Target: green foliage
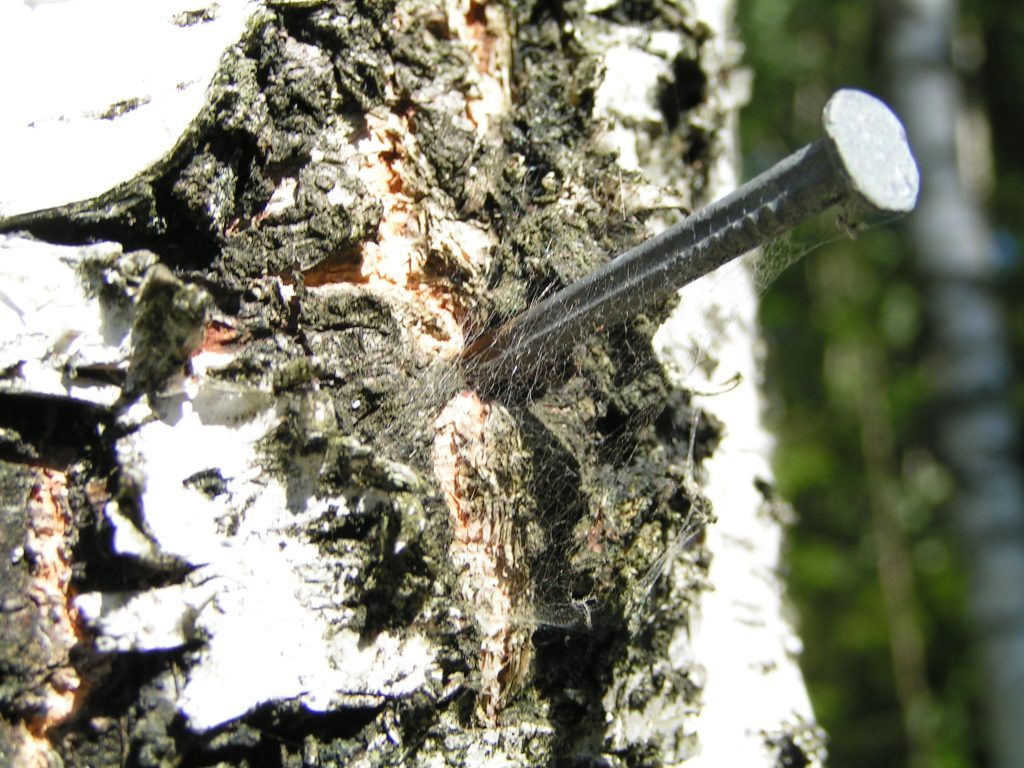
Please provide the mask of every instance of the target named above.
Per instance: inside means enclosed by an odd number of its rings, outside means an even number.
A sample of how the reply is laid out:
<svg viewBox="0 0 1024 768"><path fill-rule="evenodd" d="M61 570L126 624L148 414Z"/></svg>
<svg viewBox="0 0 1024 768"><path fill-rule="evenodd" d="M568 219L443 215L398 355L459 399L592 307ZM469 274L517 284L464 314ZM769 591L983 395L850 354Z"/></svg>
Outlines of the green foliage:
<svg viewBox="0 0 1024 768"><path fill-rule="evenodd" d="M834 239L833 219L825 218L798 231L795 241L825 246L784 273L764 296L762 317L769 343L769 417L779 437L775 471L783 494L792 500L801 519L789 536L790 597L796 606L805 647L802 663L818 718L830 734L830 766L929 765L951 768L978 764L983 748L965 615L965 585L954 532L944 507L954 489L952 478L933 453L933 414L939 406L931 389L931 364L921 353L928 330L925 302L899 227L873 228L854 242ZM849 0L750 0L740 3L741 34L755 79L752 102L742 119L746 177L752 175L820 134L819 115L826 98L838 87L859 87L887 96L880 44L885 5ZM981 0L968 7L962 26L1000 68L976 72L972 82L989 101L999 166L992 206L995 217L1020 228L1019 201L1024 190L1024 153L1011 120L1024 87L1024 67L1018 42L1024 21ZM893 621L909 618L921 638L922 689L900 690L914 663L894 653ZM910 591L898 595L878 560L888 545L909 564ZM1018 356L1024 334L1024 314L1009 318ZM1007 274L1008 290L1021 290L1020 267Z"/></svg>

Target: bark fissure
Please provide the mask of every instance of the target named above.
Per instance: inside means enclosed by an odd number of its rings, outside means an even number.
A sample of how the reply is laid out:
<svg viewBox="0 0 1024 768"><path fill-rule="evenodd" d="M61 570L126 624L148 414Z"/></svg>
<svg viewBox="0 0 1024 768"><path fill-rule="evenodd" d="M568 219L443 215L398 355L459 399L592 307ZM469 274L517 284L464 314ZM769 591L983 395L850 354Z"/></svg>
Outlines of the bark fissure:
<svg viewBox="0 0 1024 768"><path fill-rule="evenodd" d="M715 451L721 432L665 374L650 345L663 307L579 344L553 383L523 399L466 391L456 360L465 344L635 241L667 205L700 198L724 117L712 102L703 46L709 34L686 6L656 3L637 15L618 10L486 2L339 2L275 3L256 10L243 39L226 54L204 110L165 162L102 198L0 223L42 237L116 239L115 251L145 246L160 260L79 254L85 267L130 283L116 311L124 336L111 354L128 382L128 396L104 401L117 425L104 438L115 463L109 499L98 500L97 535L81 551L78 607L93 633L94 665L79 670L98 691L119 683L136 692L109 712L88 695L52 744L68 764L115 763L116 743L140 765L199 760L470 764L680 763L700 749L685 717L701 709L701 673L684 648L693 610L708 582L702 533L711 511L700 490L700 463ZM603 91L613 64L644 69L643 94L613 115ZM674 185L646 182L638 167L685 155Z"/></svg>

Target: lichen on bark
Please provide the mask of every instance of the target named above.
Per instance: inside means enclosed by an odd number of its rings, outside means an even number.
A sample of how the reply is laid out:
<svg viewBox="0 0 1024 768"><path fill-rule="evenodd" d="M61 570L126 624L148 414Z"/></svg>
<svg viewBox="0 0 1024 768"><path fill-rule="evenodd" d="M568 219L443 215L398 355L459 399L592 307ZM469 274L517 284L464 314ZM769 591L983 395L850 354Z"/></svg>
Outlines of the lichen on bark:
<svg viewBox="0 0 1024 768"><path fill-rule="evenodd" d="M222 344L232 359L201 374L223 393L257 392L273 403L274 425L259 443L260 469L284 487L287 510L298 515L312 499L335 500L297 530L351 587L334 611L369 644L381 633L430 639L433 672L420 689L405 697L357 690L347 705L314 715L295 702L271 702L215 731L191 734L166 704L180 667L198 663L202 633L191 634L185 647L141 664L116 656L91 669L98 691L122 674L134 679L139 694L109 713L86 697L81 720L56 734L56 747L73 766L89 728L122 733L133 759L146 766L194 758L259 760L273 752L283 764L416 761L460 765L498 756L520 762L644 765L665 755L660 734L625 744L610 742L607 723L621 711L642 712L655 697L672 698L682 710L699 707L699 681L669 652L705 574L699 532L711 514L694 481L701 459L714 449L718 428L668 384L649 344L664 307L582 342L555 378L523 399L495 393L475 431L446 434L439 418L464 389L457 356L463 344L637 241L658 205L639 174L621 167L593 110L606 52L618 26L671 32L684 41L665 63L663 144L684 147L695 180L708 160L707 125L688 123L686 109L702 90L701 31L683 5L631 3L592 15L575 3L339 3L271 3L255 15L243 40L227 53L203 112L164 163L99 199L4 221L2 226L61 241L105 238L154 252L176 277L213 298L204 345ZM145 387L157 417L187 360L162 357L162 366L146 364ZM91 566L110 546L92 535L81 550L83 591L103 587L115 565ZM119 507L141 518L131 458L119 451L116 490ZM145 574L125 565L126 586L141 588L183 581L179 570ZM189 476L188 486L211 499L224 494L229 482L212 470ZM217 524L230 537L248 514L243 504ZM441 433L451 445L449 486L436 456ZM685 755L689 747L680 723L670 754ZM612 680L642 676L649 684L625 690ZM490 592L471 582L475 575L494 581ZM200 344L187 338L170 345L178 351Z"/></svg>

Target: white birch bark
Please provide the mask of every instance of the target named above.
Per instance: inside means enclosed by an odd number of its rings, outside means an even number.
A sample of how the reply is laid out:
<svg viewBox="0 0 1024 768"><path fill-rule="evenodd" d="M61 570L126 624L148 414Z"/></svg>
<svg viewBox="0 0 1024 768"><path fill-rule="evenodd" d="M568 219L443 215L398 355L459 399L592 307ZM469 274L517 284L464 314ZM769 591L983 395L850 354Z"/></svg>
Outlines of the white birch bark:
<svg viewBox="0 0 1024 768"><path fill-rule="evenodd" d="M695 403L725 424L723 440L705 464L699 478L718 519L707 531L707 546L714 556L709 570L710 589L702 594L691 628L680 631L673 651L679 659L693 660L703 671L702 704L688 719L698 738L700 750L687 764L703 766L772 764L791 741L813 761L824 760L823 733L817 728L798 663L801 644L785 617L785 589L780 562L783 530L790 517L785 503L773 494L770 460L773 444L761 416L761 343L757 317L758 301L753 254L682 289L680 305L655 336L655 346L677 385L695 393ZM737 117L750 88L745 71L736 70L741 50L733 35L731 2L697 1L695 10L713 32L705 57L716 123L724 119L716 133L717 159L697 205L723 196L738 185ZM605 88L619 88L610 102L622 104L637 90L638 68L621 67L609 72ZM647 157L640 163L648 177L669 184L679 168L659 157ZM626 133L619 158L636 156L636 137Z"/></svg>
<svg viewBox="0 0 1024 768"><path fill-rule="evenodd" d="M499 765L584 760L610 764L776 765L802 756L816 764L824 755L796 663L800 645L785 622L778 556L785 507L772 497L769 440L760 421L756 294L746 266L692 286L655 341L673 383L725 424L720 445L705 462L679 454L685 493L697 507L705 495L717 518L699 552L669 535L665 563L615 573L626 582L624 626L562 629L530 601L541 587L523 563L534 525L527 514L525 435L502 407L454 392L435 428L433 478L348 434L317 351L328 332L309 333L297 364L230 378L250 325L211 306L208 292L157 264L155 255L114 244L61 245L10 232L0 251L0 396L87 403L105 413L98 439L111 441L118 480L94 499L99 528L111 536L111 550L133 568L167 575L162 585L79 593L69 611L92 655L116 666L132 654L162 651L174 657L141 687L131 742L140 763L177 751L170 723L179 716L201 749L266 750L248 724L261 711L297 723L303 746L272 745L288 761ZM79 2L4 8L8 71L31 50L44 50L37 73L1 97L25 112L4 112L0 218L97 195L178 158L223 51L249 27L256 40L274 11L327 7L319 2L221 3L202 12L184 3ZM375 72L383 84L378 103L357 121L339 110L315 142L316 174L280 172L266 207L247 222L229 219L230 201L209 199L208 214L228 234L280 220L312 186L333 206L358 208L349 177L382 206L377 228L361 248L363 274L354 284L304 265L305 288L283 274L246 277L245 300L282 311L372 295L390 308L413 357L452 362L463 333L430 295L407 296L403 264L438 252L475 280L499 246L494 223L460 209L442 189L414 196L430 135L412 130L395 94L395 72ZM622 213L707 202L735 185L734 122L742 95L727 3L678 4L679 29L617 18L614 3L595 2L558 32L604 69L594 97L594 119L606 122L605 142L619 153ZM390 31L440 28L463 74L410 95L452 108L454 127L478 143L493 141L510 105L515 8L493 5L407 2L383 15ZM660 97L693 43L707 85L685 119L703 126L714 168L698 172L667 152ZM551 630L568 653L628 631L613 669L588 670L604 689L541 691L533 632ZM426 558L436 579L410 624L366 631L369 583L406 556ZM44 702L33 722L11 720L3 746L27 761L85 760L72 711ZM281 48L293 72L337 84L328 51L290 37ZM329 457L387 490L386 505L371 506L379 496L323 492L322 477L336 470ZM86 54L125 41L136 47L130 68ZM586 196L552 172L551 194L565 202L567 218ZM575 700L583 712L604 718L572 733L557 713ZM379 543L331 539L338 527L365 525L380 533ZM671 638L650 650L640 638L660 620ZM433 554L428 538L445 531L448 561ZM46 35L51 25L76 30L58 45ZM344 404L357 419L370 405L354 397ZM333 727L296 713L339 715ZM487 486L476 501L464 493L469 481ZM58 601L70 598L68 574L55 589ZM708 590L694 581L709 556ZM258 124L264 112L225 113ZM48 153L55 161L41 171L37 158ZM336 546L328 558L317 532ZM64 661L68 675L90 674Z"/></svg>
<svg viewBox="0 0 1024 768"><path fill-rule="evenodd" d="M928 354L934 367L937 394L946 401L935 413L940 454L957 476L958 486L952 510L963 539L961 543L968 573L968 599L973 624L992 765L1002 767L1019 764L1024 748L1024 592L1018 588L1024 576L1024 478L1018 465L1019 436L1012 404L1012 367L997 289L996 244L976 192L967 181L991 160L987 151L984 119L972 121L951 58L959 4L951 0L897 2L886 44L894 101L905 116L908 133L922 168L922 189L918 209L908 221L918 270L924 279L933 344ZM967 158L983 158L974 168Z"/></svg>

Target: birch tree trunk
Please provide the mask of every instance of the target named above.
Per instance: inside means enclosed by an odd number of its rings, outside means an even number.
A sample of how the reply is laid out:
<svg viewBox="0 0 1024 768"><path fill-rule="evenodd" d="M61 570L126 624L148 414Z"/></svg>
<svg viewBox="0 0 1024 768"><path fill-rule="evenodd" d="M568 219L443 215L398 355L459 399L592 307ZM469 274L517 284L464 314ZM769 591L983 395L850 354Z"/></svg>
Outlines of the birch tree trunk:
<svg viewBox="0 0 1024 768"><path fill-rule="evenodd" d="M976 195L962 172L984 142L985 118L970 120L951 58L958 5L954 0L902 0L894 5L887 45L893 91L921 163L923 184L919 209L908 221L919 271L925 281L933 345L929 351L938 395L944 401L935 418L938 447L959 481L952 512L963 536L961 544L968 572L969 597L992 764L1003 768L1018 764L1024 751L1024 593L1019 587L1024 574L1024 478L1018 465L1019 439L1012 402L1013 372L998 295L995 239Z"/></svg>
<svg viewBox="0 0 1024 768"><path fill-rule="evenodd" d="M460 375L459 351L476 336L735 183L733 125L742 94L726 4L710 2L531 4L460 2L223 2L202 8L173 2L32 4L3 10L5 35L43 54L34 86L6 86L0 202L0 394L4 552L0 754L18 764L528 765L808 765L824 755L795 661L800 646L783 620L777 550L786 508L774 496L759 413L755 290L745 264L686 290L676 310L656 306L624 327L601 329L526 397L474 393Z"/></svg>

